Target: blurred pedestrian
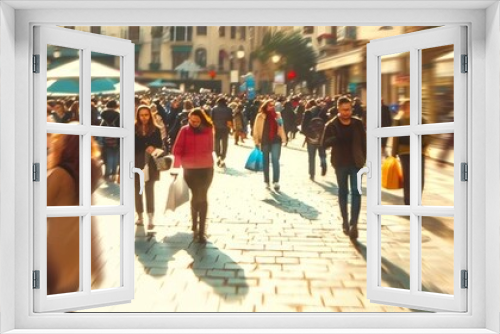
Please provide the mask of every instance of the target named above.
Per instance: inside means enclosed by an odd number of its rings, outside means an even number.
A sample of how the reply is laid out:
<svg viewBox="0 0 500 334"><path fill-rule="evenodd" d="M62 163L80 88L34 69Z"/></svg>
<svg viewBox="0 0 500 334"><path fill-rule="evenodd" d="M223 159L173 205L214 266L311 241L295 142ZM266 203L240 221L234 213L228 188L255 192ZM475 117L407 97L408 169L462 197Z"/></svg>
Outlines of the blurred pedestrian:
<svg viewBox="0 0 500 334"><path fill-rule="evenodd" d="M389 107L385 104L383 98L381 101L381 127L390 127L392 124L392 116ZM388 137L382 137L381 140L382 157L385 157L387 154L386 149Z"/></svg>
<svg viewBox="0 0 500 334"><path fill-rule="evenodd" d="M146 210L148 214L148 229L152 229L154 226L155 198L154 190L155 182L159 180L159 172L151 155L155 150L162 147L161 133L159 128L149 106L145 105L140 105L136 114L135 127L135 166L143 170L147 165L147 174L145 184ZM143 214L144 210L143 201L143 195L139 194L140 182L139 175L135 176L135 205L138 216L136 224L142 226L144 222Z"/></svg>
<svg viewBox="0 0 500 334"><path fill-rule="evenodd" d="M169 133L169 137L171 138L171 142L175 142L175 141L177 137L178 133L183 126L187 125L189 112L190 113L194 108L194 104L193 104L192 100L184 100L183 103L183 108L181 112L177 114L176 119L173 126L170 128Z"/></svg>
<svg viewBox="0 0 500 334"><path fill-rule="evenodd" d="M53 122L60 123L69 123L71 119L71 115L70 113L66 111L65 104L61 101L59 100L55 102L53 108L52 106L52 110L51 115Z"/></svg>
<svg viewBox="0 0 500 334"><path fill-rule="evenodd" d="M327 168L326 157L326 151L322 144L322 138L325 125L327 121L326 110L323 110L317 105L315 100L310 100L307 104L303 119L301 126L302 132L305 136L305 141L307 146L308 158L308 168L310 180L314 180L315 176L316 158L316 151L320 159L321 171L322 176L326 175Z"/></svg>
<svg viewBox="0 0 500 334"><path fill-rule="evenodd" d="M241 104L237 104L233 110L233 133L234 141L235 145L238 145L241 139L241 143L244 143L245 135L244 127L243 104L239 103Z"/></svg>
<svg viewBox="0 0 500 334"><path fill-rule="evenodd" d="M232 127L232 123L233 119L232 111L227 105L227 100L223 97L219 97L217 101L217 106L212 109L212 118L214 126L215 135L215 151L217 158L217 166L225 169L225 160L227 153L229 132Z"/></svg>
<svg viewBox="0 0 500 334"><path fill-rule="evenodd" d="M272 162L273 170L273 186L276 191L280 191L280 167L279 163L281 152L281 145L287 142L287 140L283 126L283 121L280 114L275 111L274 106L274 100L267 100L262 103L255 120L253 136L255 145L259 146L263 153L264 173L264 181L267 189L270 189L270 177L269 173L270 157Z"/></svg>
<svg viewBox="0 0 500 334"><path fill-rule="evenodd" d="M284 130L287 137L287 141L295 138L296 132L298 132L298 130L297 126L295 122L295 115L293 106L292 102L289 98L284 104L284 107L282 112L282 116L284 124Z"/></svg>
<svg viewBox="0 0 500 334"><path fill-rule="evenodd" d="M410 149L410 137L408 136L392 137L392 149L391 156L398 156L401 163L403 178L403 199L405 205L410 205ZM407 97L400 100L400 112L394 117L393 126L410 126L410 101ZM429 136L422 136L421 175L421 190L423 190L425 178L425 155L428 144L428 140ZM426 119L422 119L422 123L426 123Z"/></svg>
<svg viewBox="0 0 500 334"><path fill-rule="evenodd" d="M361 207L361 196L358 192L357 187L357 172L364 166L366 159L366 134L363 126L362 121L352 116L352 107L351 100L345 97L341 97L338 101L338 115L326 124L324 133L323 144L325 148L331 147L331 163L335 170L337 179L339 204L343 223L343 232L351 238L351 240L356 240L358 236L357 224ZM350 182L351 204L351 216L349 220L347 201L349 190L349 184Z"/></svg>
<svg viewBox="0 0 500 334"><path fill-rule="evenodd" d="M120 161L120 139L113 137L101 137L100 139L102 147L104 164L105 164L105 179L109 182L114 182L117 178L117 174ZM106 103L106 109L101 112L101 126L116 127L120 127L120 114L118 110L118 104L116 100L112 99Z"/></svg>
<svg viewBox="0 0 500 334"><path fill-rule="evenodd" d="M188 120L188 125L182 127L173 148L174 160L174 168L183 167L183 176L192 193L191 202L192 227L194 239L202 243L207 242L206 231L206 220L208 209L208 190L212 182L214 172L213 163L213 123L203 110L199 108L195 108L189 113Z"/></svg>
<svg viewBox="0 0 500 334"><path fill-rule="evenodd" d="M80 281L80 231L80 217L47 217L47 295L74 292L78 290ZM80 206L80 140L79 136L59 134L52 134L48 139L47 174L47 206ZM100 259L101 251L99 246L98 227L95 216L91 217L91 273L94 286L98 286L102 280L101 263ZM91 144L91 194L97 189L102 175L100 164L98 145L92 139Z"/></svg>

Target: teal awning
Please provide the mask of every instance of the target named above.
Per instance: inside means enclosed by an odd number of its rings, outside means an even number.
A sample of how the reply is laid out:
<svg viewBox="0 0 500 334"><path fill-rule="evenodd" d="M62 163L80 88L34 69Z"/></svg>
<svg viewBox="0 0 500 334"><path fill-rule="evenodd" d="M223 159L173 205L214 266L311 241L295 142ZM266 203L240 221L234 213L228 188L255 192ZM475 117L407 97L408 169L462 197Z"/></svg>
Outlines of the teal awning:
<svg viewBox="0 0 500 334"><path fill-rule="evenodd" d="M192 45L172 45L172 51L175 52L191 52L192 50Z"/></svg>

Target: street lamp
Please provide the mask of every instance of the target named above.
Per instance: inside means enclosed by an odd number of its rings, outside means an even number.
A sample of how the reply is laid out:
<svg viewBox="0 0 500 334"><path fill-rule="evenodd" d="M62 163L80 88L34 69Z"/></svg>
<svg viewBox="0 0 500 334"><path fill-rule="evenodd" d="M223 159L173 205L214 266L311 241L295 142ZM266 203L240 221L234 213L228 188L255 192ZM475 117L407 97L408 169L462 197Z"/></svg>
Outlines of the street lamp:
<svg viewBox="0 0 500 334"><path fill-rule="evenodd" d="M271 58L272 62L275 64L276 64L281 60L281 56L276 54L277 55L273 55Z"/></svg>
<svg viewBox="0 0 500 334"><path fill-rule="evenodd" d="M239 73L240 75L244 72L243 65L245 54L245 52L242 46L240 46L240 47L236 53L236 56L238 60L239 66Z"/></svg>
<svg viewBox="0 0 500 334"><path fill-rule="evenodd" d="M53 52L53 57L55 58L59 58L61 56L61 52L59 48L60 47L56 47Z"/></svg>

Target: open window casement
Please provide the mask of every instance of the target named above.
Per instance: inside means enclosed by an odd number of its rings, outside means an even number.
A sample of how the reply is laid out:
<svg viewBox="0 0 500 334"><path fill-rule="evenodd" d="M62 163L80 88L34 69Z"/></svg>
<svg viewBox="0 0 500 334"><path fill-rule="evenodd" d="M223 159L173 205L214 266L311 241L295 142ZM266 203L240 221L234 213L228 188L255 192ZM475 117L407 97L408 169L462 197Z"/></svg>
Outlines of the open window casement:
<svg viewBox="0 0 500 334"><path fill-rule="evenodd" d="M367 85L368 89L367 118L367 164L370 171L367 181L367 250L368 254L367 285L367 295L371 302L423 310L465 312L467 308L467 291L464 287L467 267L466 257L467 183L462 174L467 162L466 134L467 92L466 27L453 26L436 28L395 37L385 38L372 41L367 45ZM451 267L450 288L445 291L439 288L429 289L423 282L423 271L427 270L425 276L432 281L432 274L424 264L428 260L429 252L424 252L423 222L437 221L434 217L452 220L453 239L451 263L442 263ZM446 205L423 198L432 190L432 184L424 183L425 171L424 163L427 141L440 135L454 137L453 181L448 190L453 194L451 202ZM409 206L401 202L397 205L382 200L384 190L381 185L382 172L381 138L388 138L388 146L404 140L409 147L406 158L409 163ZM386 59L400 57L406 54L406 61L397 65L406 67L410 76L398 77L389 84L396 85L399 98L409 98L409 117L406 122L382 127L381 117L382 113L381 101L383 89L387 89L387 79L383 85L382 77L384 73L383 65L392 66ZM439 60L446 59L449 66L440 72L447 71L446 76L452 86L452 116L447 119L428 119L429 102L429 89L439 89L438 85L427 85L428 57ZM390 251L391 237L406 233L409 255L408 271L409 277L407 286L390 286L381 278L398 274L391 270L391 264L385 257ZM439 263L441 250L435 249L432 261ZM388 225L393 235L387 237ZM439 70L439 63L434 69Z"/></svg>
<svg viewBox="0 0 500 334"><path fill-rule="evenodd" d="M36 26L34 32L33 80L34 104L34 171L35 175L34 192L34 257L33 278L34 312L66 311L127 302L133 299L134 291L133 263L134 259L134 177L132 169L134 165L134 45L129 41L54 27ZM93 146L98 140L112 142L118 146L120 175L118 188L119 198L118 206L92 202L92 193L96 185L96 175L100 174L99 168L91 163L94 152ZM102 288L93 288L91 271L103 270L109 263L100 263L101 268L97 267L99 255L92 245L97 229L94 219L100 219L99 227L112 228L120 243L117 281ZM97 126L91 115L91 98L93 94L120 93L119 119L114 126ZM47 100L68 99L79 100L79 108L72 108L71 123L55 123L47 113ZM105 55L115 61L115 66L119 65L120 70L113 73L103 73L104 68L93 59ZM69 161L63 156L54 167L52 154L57 151L57 140L65 145L65 156L73 153L73 160ZM64 71L53 71L51 67L63 68L58 63L61 54L74 56L75 61L64 65ZM52 201L54 187L65 199L58 201ZM72 203L69 198L72 188L77 197ZM70 141L74 146L70 153L68 148ZM67 183L74 183L73 188Z"/></svg>

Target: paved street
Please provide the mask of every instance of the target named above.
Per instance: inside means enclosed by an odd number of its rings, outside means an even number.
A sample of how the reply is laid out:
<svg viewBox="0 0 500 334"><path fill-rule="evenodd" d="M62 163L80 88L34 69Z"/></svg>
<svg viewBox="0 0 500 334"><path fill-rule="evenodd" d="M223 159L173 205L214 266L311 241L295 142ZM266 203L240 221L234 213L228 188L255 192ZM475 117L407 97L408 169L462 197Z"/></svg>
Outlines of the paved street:
<svg viewBox="0 0 500 334"><path fill-rule="evenodd" d="M265 191L262 174L244 170L244 164L253 146L252 140L248 140L242 145L236 147L230 139L226 170L216 169L209 195L208 233L210 241L204 246L192 242L189 205L185 204L174 213L168 212L163 216L170 176L168 172L164 172L156 186L156 214L154 230L148 231L141 227L136 229L135 298L131 303L88 310L94 312L405 312L409 309L373 304L366 299L366 216L364 195L359 225L360 237L355 245L341 231L335 174L330 166L325 177L319 175L319 165L315 183L309 180L307 170L307 154L302 146L303 137L299 136L281 151L281 192ZM423 222L424 228L422 233L423 283L425 291L452 292L453 220L433 217ZM409 288L409 220L402 217L382 217L382 286ZM450 184L454 170L448 165L438 165L429 158L426 167L436 171L425 176L429 201L437 202L450 201ZM118 286L119 249L116 234L116 224L111 228L101 223L102 244L107 275L103 287ZM97 200L103 204L112 200L117 186L107 188L105 184L97 193ZM402 189L393 191L383 191L383 198L401 205Z"/></svg>

